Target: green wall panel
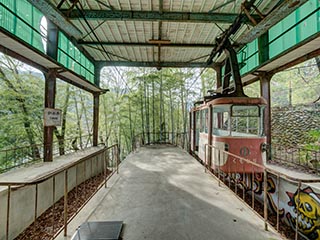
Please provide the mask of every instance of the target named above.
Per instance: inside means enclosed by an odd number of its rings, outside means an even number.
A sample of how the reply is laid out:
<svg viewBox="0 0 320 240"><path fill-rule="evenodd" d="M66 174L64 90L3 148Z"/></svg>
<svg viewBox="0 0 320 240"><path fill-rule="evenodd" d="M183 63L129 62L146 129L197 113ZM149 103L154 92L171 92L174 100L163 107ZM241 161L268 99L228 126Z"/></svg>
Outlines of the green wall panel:
<svg viewBox="0 0 320 240"><path fill-rule="evenodd" d="M275 57L291 47L299 43L317 33L320 31L320 12L319 14L320 1L316 0L311 0L307 2L269 30L269 54L270 58Z"/></svg>
<svg viewBox="0 0 320 240"><path fill-rule="evenodd" d="M94 83L94 66L92 62L81 52L62 32L59 32L58 51L58 62L65 66L67 68L73 71L87 79L89 81L93 83Z"/></svg>
<svg viewBox="0 0 320 240"><path fill-rule="evenodd" d="M45 52L44 46L41 40L46 37L41 35L40 26L43 15L42 13L25 0L0 0L0 26L13 34L19 38L42 52Z"/></svg>
<svg viewBox="0 0 320 240"><path fill-rule="evenodd" d="M272 27L268 32L269 36L269 59L276 57L283 52L307 39L320 32L320 0L310 0L303 5L285 18L277 24ZM238 62L244 64L240 71L241 75L251 71L259 65L258 39L248 44L238 52Z"/></svg>
<svg viewBox="0 0 320 240"><path fill-rule="evenodd" d="M240 70L240 74L242 75L250 71L255 68L259 65L259 61L258 42L256 38L255 40L250 43L249 43L243 48L239 51L237 57L238 57L238 61L240 64L240 65L244 64L242 68Z"/></svg>

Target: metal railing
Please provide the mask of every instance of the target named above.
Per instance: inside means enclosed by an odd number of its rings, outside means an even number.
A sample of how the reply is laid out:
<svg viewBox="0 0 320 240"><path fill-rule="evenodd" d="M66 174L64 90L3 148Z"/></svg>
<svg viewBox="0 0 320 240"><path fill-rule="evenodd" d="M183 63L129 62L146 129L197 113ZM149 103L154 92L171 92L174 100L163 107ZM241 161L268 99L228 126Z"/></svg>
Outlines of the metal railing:
<svg viewBox="0 0 320 240"><path fill-rule="evenodd" d="M254 186L255 177L247 178L249 181L245 181L247 174L248 177L248 171L245 172L244 164L251 164L251 176L256 176L257 173L262 173L263 179L261 177L263 189L263 214L265 231L268 229L268 223L271 224L270 220L268 217L268 204L270 204L270 200L268 200L268 179L269 175L273 175L276 179L276 192L277 196L276 203L277 206L276 211L276 221L275 225L278 232L280 228L280 209L279 205L280 199L280 193L289 190L287 189L281 189L281 179L297 186L297 204L301 203L301 190L303 186L313 183L320 183L320 178L304 179L295 178L270 168L263 165L260 165L252 161L223 150L215 146L206 144L205 147L205 157L204 161L205 171L210 173L217 177L219 186L222 182L233 191L238 198L244 202L255 211L256 194L253 186ZM228 157L228 161L232 160L240 171L236 173L231 173L229 168L228 172L223 172L220 167L222 159ZM300 207L296 207L296 222L294 235L294 239L297 240L299 233L299 223L302 213ZM212 165L208 158L208 153L213 150L219 153L214 155L218 157L217 161L219 163L212 168L211 167ZM244 186L246 184L251 186L251 188Z"/></svg>
<svg viewBox="0 0 320 240"><path fill-rule="evenodd" d="M43 144L37 144L33 145L26 146L0 150L0 173L4 172L11 169L31 163L43 160L44 146ZM92 135L85 135L80 137L82 138L76 137L68 138L63 140L57 141L59 140L53 142L53 156L63 155L72 152L74 152L80 149L84 149L92 146Z"/></svg>
<svg viewBox="0 0 320 240"><path fill-rule="evenodd" d="M142 133L136 135L133 140L133 150L134 150L140 147L140 146L154 144L170 144L181 147L183 149L187 150L189 149L188 138L188 134L184 132L177 133L175 132L148 132L150 133L146 133L142 134Z"/></svg>
<svg viewBox="0 0 320 240"><path fill-rule="evenodd" d="M310 169L315 171L315 173L319 173L320 169L320 151L312 150L304 148L296 147L290 147L274 144L272 144L271 152L272 160L273 161L277 163L289 165L302 167L306 169Z"/></svg>
<svg viewBox="0 0 320 240"><path fill-rule="evenodd" d="M39 203L45 200L46 196L50 195L47 188L44 190L46 191L45 196L39 194L39 188L42 183L52 184L50 188L52 189L52 200L48 209L52 220L52 226L45 229L36 229L39 231L45 231L50 228L50 232L46 232L44 233L52 239L58 235L62 231L64 231L64 236L67 236L67 225L93 196L102 186L107 187L107 181L115 172L118 173L119 159L119 150L118 145L111 145L113 146L103 148L94 153L84 157L77 161L69 165L49 173L44 176L31 181L24 181L20 182L16 181L10 182L0 182L0 186L5 186L7 189L7 209L6 214L2 214L1 216L6 218L5 235L6 240L10 239L10 217L12 217L12 211L11 207L12 197L12 192L20 189L26 187L30 189L31 195L34 192L33 202L34 208L29 210L29 214L33 214L34 218L34 222L33 225L37 225L40 217L47 211L39 208ZM102 182L99 185L92 193L88 192L90 179L99 175L101 175ZM63 201L63 227L59 226L59 221L56 219L59 215L57 208L55 206L60 200ZM63 181L63 196L57 198L58 190L58 181ZM74 177L73 181L75 186L71 189L68 177L73 177ZM71 205L75 203L76 211L71 214L71 208L75 207ZM73 195L74 201L69 200ZM41 211L41 215L37 213ZM83 194L86 197L83 199ZM63 173L63 179L61 176Z"/></svg>

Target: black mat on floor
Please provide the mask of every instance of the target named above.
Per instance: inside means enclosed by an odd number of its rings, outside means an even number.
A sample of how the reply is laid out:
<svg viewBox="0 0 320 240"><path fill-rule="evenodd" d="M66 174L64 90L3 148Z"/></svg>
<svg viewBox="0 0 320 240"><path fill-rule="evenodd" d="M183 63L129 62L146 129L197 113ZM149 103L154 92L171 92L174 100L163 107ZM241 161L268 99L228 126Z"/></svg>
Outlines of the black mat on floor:
<svg viewBox="0 0 320 240"><path fill-rule="evenodd" d="M122 238L120 236L123 225L123 221L101 221L97 222L86 222L79 226L77 230L73 236L72 235L72 240L118 240Z"/></svg>

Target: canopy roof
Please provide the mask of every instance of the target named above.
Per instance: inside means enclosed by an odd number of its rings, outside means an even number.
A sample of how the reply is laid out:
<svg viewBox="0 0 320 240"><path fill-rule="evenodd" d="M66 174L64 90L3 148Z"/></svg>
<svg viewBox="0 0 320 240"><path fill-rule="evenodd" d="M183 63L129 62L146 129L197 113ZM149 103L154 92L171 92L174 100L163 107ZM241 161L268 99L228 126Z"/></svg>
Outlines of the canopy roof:
<svg viewBox="0 0 320 240"><path fill-rule="evenodd" d="M132 66L178 67L205 67L215 45L215 39L228 30L240 13L244 16L241 20L242 25L231 37L232 43L236 45L241 42L243 44L251 41L258 36L253 23L245 14L243 0L161 0L157 1L129 0L53 0L39 1L29 0L46 14L50 20L55 21L66 32L75 38L78 44L82 46L96 61L103 61L105 65ZM252 18L259 22L262 15L266 16L282 4L287 10L280 9L273 20L278 21L305 1L289 1L259 0L261 1L248 1L254 3L254 7L248 8ZM264 23L259 32L263 33L271 24ZM223 54L213 60L220 63L224 58ZM61 15L66 21L57 20ZM244 36L250 37L245 40ZM298 3L293 6L293 2ZM260 11L255 11L255 7Z"/></svg>
<svg viewBox="0 0 320 240"><path fill-rule="evenodd" d="M99 72L103 66L114 66L161 67L213 67L218 66L217 71L224 65L226 45L230 45L238 51L237 56L241 66L240 70L242 84L248 84L258 79L261 74L272 74L313 57L320 55L320 2L316 0L202 0L158 0L154 1L138 0L22 0L18 1L2 0L1 6L3 13L0 30L2 40L0 51L7 53L43 70L56 69L59 77L91 92L100 92L99 83ZM38 19L44 15L50 20L47 40L49 52L46 52L41 43L44 37L41 31L37 30L39 23ZM23 10L28 4L28 9Z"/></svg>

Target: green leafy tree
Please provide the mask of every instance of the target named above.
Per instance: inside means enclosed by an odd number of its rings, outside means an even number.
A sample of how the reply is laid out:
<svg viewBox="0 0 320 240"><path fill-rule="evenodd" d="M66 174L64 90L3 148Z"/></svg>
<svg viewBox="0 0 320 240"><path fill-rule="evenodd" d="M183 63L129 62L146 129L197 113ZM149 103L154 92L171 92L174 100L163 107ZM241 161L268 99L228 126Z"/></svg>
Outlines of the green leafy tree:
<svg viewBox="0 0 320 240"><path fill-rule="evenodd" d="M27 145L31 146L30 151L24 149L12 151L7 151L2 164L8 167L23 162L34 159L41 159L41 153L39 148L36 144L42 141L42 126L43 104L43 92L44 86L43 81L40 76L36 76L27 71L26 67L22 63L2 54L0 60L0 117L1 132L0 133L0 149L6 149L22 147Z"/></svg>

